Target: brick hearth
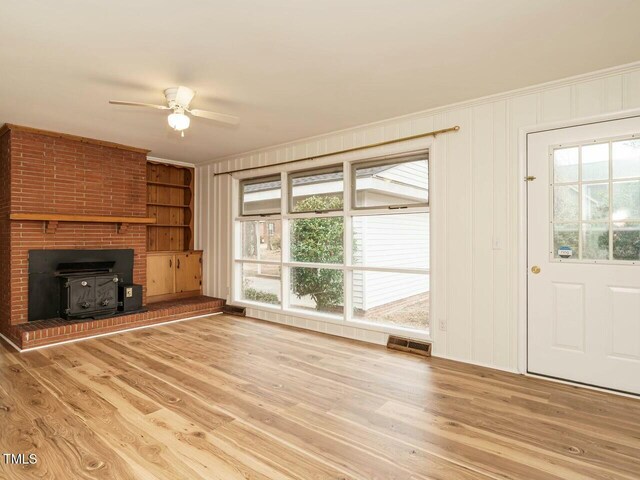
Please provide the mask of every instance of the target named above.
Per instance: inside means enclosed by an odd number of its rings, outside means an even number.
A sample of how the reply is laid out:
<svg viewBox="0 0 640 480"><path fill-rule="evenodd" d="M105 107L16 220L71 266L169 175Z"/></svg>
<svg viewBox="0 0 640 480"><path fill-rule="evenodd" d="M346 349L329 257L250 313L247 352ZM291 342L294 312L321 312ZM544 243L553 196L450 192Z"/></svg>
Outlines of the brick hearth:
<svg viewBox="0 0 640 480"><path fill-rule="evenodd" d="M223 300L205 296L198 296L189 298L155 303L150 305L147 312L95 320L79 320L71 321L60 319L53 319L29 322L11 327L11 339L18 347L25 349L95 335L137 327L144 326L197 316L221 312L224 305Z"/></svg>

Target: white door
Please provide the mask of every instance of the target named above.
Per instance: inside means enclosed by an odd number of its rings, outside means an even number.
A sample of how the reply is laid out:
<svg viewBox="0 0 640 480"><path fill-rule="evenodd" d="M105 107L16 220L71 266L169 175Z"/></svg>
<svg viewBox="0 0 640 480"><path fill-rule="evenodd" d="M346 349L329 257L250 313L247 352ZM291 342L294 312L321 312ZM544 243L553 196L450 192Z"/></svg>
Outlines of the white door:
<svg viewBox="0 0 640 480"><path fill-rule="evenodd" d="M537 177L528 184L528 372L616 390L640 394L640 117L635 117L537 133L528 135L528 176Z"/></svg>

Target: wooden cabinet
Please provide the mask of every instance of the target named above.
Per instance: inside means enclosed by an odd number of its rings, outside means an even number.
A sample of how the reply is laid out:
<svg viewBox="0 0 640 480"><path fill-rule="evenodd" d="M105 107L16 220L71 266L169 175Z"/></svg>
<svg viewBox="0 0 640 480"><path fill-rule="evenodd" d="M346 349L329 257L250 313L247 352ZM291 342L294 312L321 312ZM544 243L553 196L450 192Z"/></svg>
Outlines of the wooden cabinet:
<svg viewBox="0 0 640 480"><path fill-rule="evenodd" d="M202 255L201 252L187 252L183 253L175 254L175 274L176 292L186 292L200 290L201 286Z"/></svg>
<svg viewBox="0 0 640 480"><path fill-rule="evenodd" d="M201 294L202 264L202 251L188 251L184 252L147 252L147 299L148 303L187 297Z"/></svg>
<svg viewBox="0 0 640 480"><path fill-rule="evenodd" d="M202 252L193 250L194 206L194 169L189 167L153 162L147 162L147 206L148 216L156 219L156 223L147 228L147 303L176 299L201 294Z"/></svg>
<svg viewBox="0 0 640 480"><path fill-rule="evenodd" d="M174 254L164 253L162 254L148 254L147 261L147 297L171 294L175 292Z"/></svg>

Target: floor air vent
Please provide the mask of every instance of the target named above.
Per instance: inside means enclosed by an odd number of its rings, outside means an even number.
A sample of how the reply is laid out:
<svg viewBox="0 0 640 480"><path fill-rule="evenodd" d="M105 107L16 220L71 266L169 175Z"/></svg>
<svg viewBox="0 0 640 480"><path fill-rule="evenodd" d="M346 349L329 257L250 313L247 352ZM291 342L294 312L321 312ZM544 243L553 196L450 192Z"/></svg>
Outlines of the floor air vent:
<svg viewBox="0 0 640 480"><path fill-rule="evenodd" d="M223 313L238 316L242 316L242 317L246 316L246 308L227 304L223 307Z"/></svg>
<svg viewBox="0 0 640 480"><path fill-rule="evenodd" d="M424 356L431 356L431 343L423 342L395 336L389 336L387 344L387 348L398 350Z"/></svg>

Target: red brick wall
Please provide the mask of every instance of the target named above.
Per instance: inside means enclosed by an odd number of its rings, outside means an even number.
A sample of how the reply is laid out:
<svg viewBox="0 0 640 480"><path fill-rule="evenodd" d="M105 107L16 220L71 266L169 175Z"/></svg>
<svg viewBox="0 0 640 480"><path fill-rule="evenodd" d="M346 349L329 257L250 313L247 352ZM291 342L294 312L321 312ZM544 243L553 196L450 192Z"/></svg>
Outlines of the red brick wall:
<svg viewBox="0 0 640 480"><path fill-rule="evenodd" d="M13 129L10 133L10 213L55 213L124 216L146 216L146 153L89 143L78 140ZM10 229L11 267L11 300L10 323L14 325L28 321L27 313L28 297L28 251L36 249L98 249L133 248L135 252L134 261L134 281L146 286L146 227L130 225L126 233L117 233L115 224L73 223L59 223L56 233L45 233L42 222L22 222L12 221ZM6 243L0 240L3 250Z"/></svg>
<svg viewBox="0 0 640 480"><path fill-rule="evenodd" d="M8 131L0 136L0 280L6 285L10 278L11 267L10 264L10 244L9 240L10 236L9 212L10 206L10 134ZM10 291L5 288L0 288L0 331L6 332L10 323Z"/></svg>

